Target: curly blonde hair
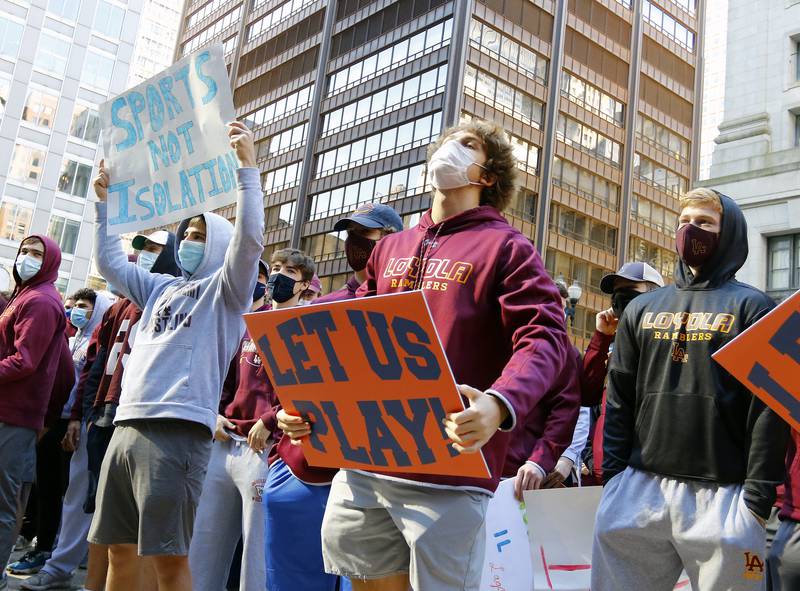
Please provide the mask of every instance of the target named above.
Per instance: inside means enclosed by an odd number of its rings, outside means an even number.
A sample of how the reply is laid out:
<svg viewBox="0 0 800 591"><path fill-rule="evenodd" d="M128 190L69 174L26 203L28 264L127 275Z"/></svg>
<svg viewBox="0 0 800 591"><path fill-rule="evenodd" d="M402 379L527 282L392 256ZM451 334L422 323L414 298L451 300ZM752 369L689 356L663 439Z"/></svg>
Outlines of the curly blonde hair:
<svg viewBox="0 0 800 591"><path fill-rule="evenodd" d="M487 121L472 121L449 128L443 132L437 140L428 147L428 162L436 150L443 144L446 139L456 133L465 132L473 134L483 142L487 156L487 160L483 165L485 171L495 180L494 184L483 188L480 201L481 205L489 205L501 211L507 208L517 191L517 161L513 153L513 149L502 127Z"/></svg>

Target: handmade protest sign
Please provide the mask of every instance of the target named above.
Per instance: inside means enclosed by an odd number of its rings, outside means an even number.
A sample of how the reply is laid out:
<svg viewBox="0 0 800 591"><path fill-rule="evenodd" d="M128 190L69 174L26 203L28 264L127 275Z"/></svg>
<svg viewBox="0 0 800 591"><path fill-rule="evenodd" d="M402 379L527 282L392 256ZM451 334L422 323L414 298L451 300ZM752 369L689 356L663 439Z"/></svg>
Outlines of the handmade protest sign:
<svg viewBox="0 0 800 591"><path fill-rule="evenodd" d="M514 478L502 481L487 506L485 522L486 547L480 587L480 591L531 591L533 587L533 563L526 521L525 504L514 497Z"/></svg>
<svg viewBox="0 0 800 591"><path fill-rule="evenodd" d="M712 355L715 360L792 426L796 430L800 430L800 291L798 291L760 320Z"/></svg>
<svg viewBox="0 0 800 591"><path fill-rule="evenodd" d="M244 316L250 335L258 348L265 369L285 410L313 422L312 434L302 443L305 456L311 466L380 471L489 478L489 472L482 454L459 454L451 446L441 421L447 413L463 410L464 406L422 293L412 292L249 314Z"/></svg>
<svg viewBox="0 0 800 591"><path fill-rule="evenodd" d="M226 125L235 118L231 91L221 43L185 57L161 73L100 106L105 167L109 170L111 183L108 189L108 234L112 235L161 226L235 202L237 194L236 174L237 160L229 144Z"/></svg>
<svg viewBox="0 0 800 591"><path fill-rule="evenodd" d="M524 495L529 536L533 558L533 591L590 591L595 517L604 489L600 487L583 487L525 491ZM691 587L686 573L682 571L673 589L691 591Z"/></svg>

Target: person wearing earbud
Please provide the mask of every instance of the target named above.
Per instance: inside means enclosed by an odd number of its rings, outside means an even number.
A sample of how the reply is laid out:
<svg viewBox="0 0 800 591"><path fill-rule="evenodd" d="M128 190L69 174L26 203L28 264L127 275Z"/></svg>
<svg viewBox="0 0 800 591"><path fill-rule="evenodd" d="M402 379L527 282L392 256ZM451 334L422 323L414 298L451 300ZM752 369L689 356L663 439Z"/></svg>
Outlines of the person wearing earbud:
<svg viewBox="0 0 800 591"><path fill-rule="evenodd" d="M153 273L134 263L128 263L117 236L107 236L106 200L111 177L102 160L93 186L100 202L96 207L95 257L100 274L143 311L134 347L129 356L113 434L101 468L94 518L88 539L94 544L110 544L107 589L136 589L139 575L136 554L151 556L161 588L190 590L192 586L188 555L196 510L210 454L223 382L244 330L242 315L250 309L263 247L264 226L263 203L252 132L242 122L229 123L229 141L241 168L237 168L238 197L234 224L210 211L185 220L177 227L177 261L182 276Z"/></svg>
<svg viewBox="0 0 800 591"><path fill-rule="evenodd" d="M67 347L65 335L66 319L61 298L54 284L58 277L61 255L58 244L47 236L33 235L22 240L13 269L15 287L10 299L0 316L0 566L4 570L16 540L19 519L24 511L28 493L35 477L37 436L43 427L60 360ZM5 584L5 574L1 574L0 587Z"/></svg>

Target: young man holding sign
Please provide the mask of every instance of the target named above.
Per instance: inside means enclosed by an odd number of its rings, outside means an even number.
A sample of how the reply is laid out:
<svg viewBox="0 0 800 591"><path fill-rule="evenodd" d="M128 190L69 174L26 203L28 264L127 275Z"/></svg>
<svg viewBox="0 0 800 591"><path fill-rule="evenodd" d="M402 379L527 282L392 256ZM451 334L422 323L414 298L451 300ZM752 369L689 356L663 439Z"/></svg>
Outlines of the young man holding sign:
<svg viewBox="0 0 800 591"><path fill-rule="evenodd" d="M343 469L334 479L323 525L323 554L327 572L350 577L356 590L408 590L409 582L416 591L477 589L484 551L484 518L488 499L499 483L511 430L528 415L552 386L571 353L558 292L531 243L499 214L514 196L516 162L502 128L475 122L447 131L431 148L428 169L435 192L432 209L425 214L417 227L385 238L377 244L366 267L366 281L359 290L359 296L423 290L435 324L467 409L447 416L445 428L456 453L477 453L482 449L492 477L474 478L412 474L373 474Z"/></svg>
<svg viewBox="0 0 800 591"><path fill-rule="evenodd" d="M754 591L762 587L765 576L765 523L776 497L776 488L783 480L788 427L778 416L711 358L713 354L775 307L767 294L735 280L735 274L748 257L746 219L734 200L709 189L694 189L680 199L682 209L675 241L680 260L675 275L676 283L635 297L627 306L619 322L609 369L604 439L603 476L605 487L596 520L592 570L592 591L671 591L684 568L695 590Z"/></svg>
<svg viewBox="0 0 800 591"><path fill-rule="evenodd" d="M191 589L187 557L197 503L208 462L223 380L244 330L242 314L250 309L261 252L264 228L263 203L251 131L241 122L229 123L230 144L239 162L236 226L216 214L206 213L183 221L178 228L177 260L183 277L153 274L126 260L118 237L107 235L106 199L110 180L102 161L94 186L98 196L95 252L100 273L143 311L135 345L128 360L122 394L115 421L117 425L102 466L95 516L89 538L92 543L110 545L109 589L135 589L138 575L136 553L153 557L160 589Z"/></svg>
<svg viewBox="0 0 800 591"><path fill-rule="evenodd" d="M271 468L264 497L268 589L272 591L287 591L299 588L309 591L334 591L338 577L325 573L319 533L332 481L338 470L308 466L302 447L292 444L294 432L306 433L308 428L301 418L292 416L281 408L277 415L279 428L287 432L290 436L280 438L270 454ZM364 279L367 262L378 241L392 233L402 231L402 219L390 206L376 203L367 203L360 206L348 216L337 221L334 231L346 230L345 251L348 263L355 273L341 289L315 300L316 304L354 299L357 289ZM285 257L279 253L273 254L273 262L278 262ZM299 269L307 271L307 263ZM275 309L282 304L272 302Z"/></svg>

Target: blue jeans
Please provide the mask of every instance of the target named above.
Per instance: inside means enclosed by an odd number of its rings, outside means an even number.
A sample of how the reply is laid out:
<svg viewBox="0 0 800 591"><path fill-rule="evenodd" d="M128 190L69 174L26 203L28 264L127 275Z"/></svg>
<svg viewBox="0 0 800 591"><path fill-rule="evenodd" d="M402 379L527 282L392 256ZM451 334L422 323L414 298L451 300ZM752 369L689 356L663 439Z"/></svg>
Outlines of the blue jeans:
<svg viewBox="0 0 800 591"><path fill-rule="evenodd" d="M281 459L277 459L269 470L263 496L265 527L265 547L267 590L272 591L334 591L338 589L350 589L349 581L343 578L341 587L337 587L338 577L324 573L321 545L321 527L331 485L309 485L296 478Z"/></svg>

